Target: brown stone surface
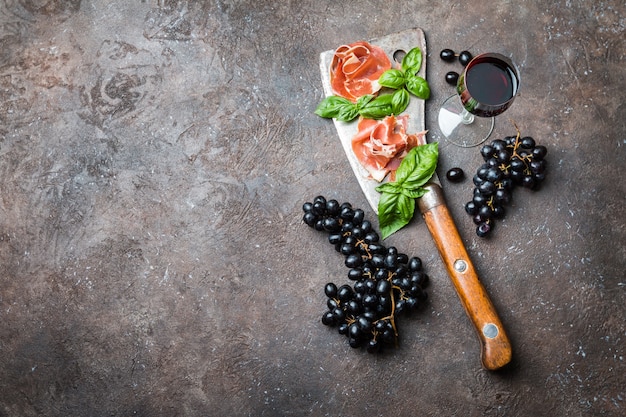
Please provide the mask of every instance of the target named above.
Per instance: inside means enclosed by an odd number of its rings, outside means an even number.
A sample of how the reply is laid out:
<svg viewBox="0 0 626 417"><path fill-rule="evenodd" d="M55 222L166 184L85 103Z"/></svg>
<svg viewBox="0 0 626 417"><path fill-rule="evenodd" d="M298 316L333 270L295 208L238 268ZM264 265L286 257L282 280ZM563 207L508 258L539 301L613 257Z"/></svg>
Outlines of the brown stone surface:
<svg viewBox="0 0 626 417"><path fill-rule="evenodd" d="M626 133L624 61L626 8L621 0L496 2L426 1L120 1L5 0L0 9L0 416L486 416L618 416L626 409L624 241ZM550 176L540 192L517 191L511 209L490 240L480 240L462 206L471 197L472 183L444 184L447 199L469 251L513 341L514 360L507 369L494 373L481 369L478 343L421 218L387 240L404 252L421 256L431 278L429 303L422 312L400 322L401 346L378 358L350 348L344 339L319 323L325 304L322 288L327 281L344 282L347 270L324 236L301 223L301 204L319 194L354 203L374 218L343 157L332 123L312 114L322 96L318 54L346 42L378 37L410 27L423 27L428 41L428 76L433 93L425 108L432 140L441 140L440 175L456 165L471 173L481 163L477 150L448 146L436 126L436 108L452 91L442 78L454 65L439 61L439 49L504 52L518 63L522 76L522 89L511 109L496 121L495 137L514 133L510 120L549 148Z"/></svg>

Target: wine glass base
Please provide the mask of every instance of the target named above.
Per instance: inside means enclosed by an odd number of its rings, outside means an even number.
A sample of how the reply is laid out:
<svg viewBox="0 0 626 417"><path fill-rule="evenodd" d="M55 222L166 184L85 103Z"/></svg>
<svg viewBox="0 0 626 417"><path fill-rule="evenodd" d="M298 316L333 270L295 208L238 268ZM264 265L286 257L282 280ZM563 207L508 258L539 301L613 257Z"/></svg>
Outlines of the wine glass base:
<svg viewBox="0 0 626 417"><path fill-rule="evenodd" d="M444 101L439 111L438 121L440 129L447 141L457 146L464 147L473 147L482 144L491 134L493 130L495 122L495 117L476 117L467 113L461 104L459 97L454 95Z"/></svg>

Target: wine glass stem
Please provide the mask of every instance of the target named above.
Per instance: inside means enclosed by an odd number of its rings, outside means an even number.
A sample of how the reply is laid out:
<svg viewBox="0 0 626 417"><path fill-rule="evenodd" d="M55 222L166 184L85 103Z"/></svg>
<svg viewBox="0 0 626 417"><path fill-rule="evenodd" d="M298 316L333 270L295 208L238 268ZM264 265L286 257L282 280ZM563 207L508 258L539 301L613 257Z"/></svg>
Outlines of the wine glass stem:
<svg viewBox="0 0 626 417"><path fill-rule="evenodd" d="M464 108L462 111L461 115L460 113L461 118L461 122L466 125L473 123L474 119L474 115L469 112Z"/></svg>

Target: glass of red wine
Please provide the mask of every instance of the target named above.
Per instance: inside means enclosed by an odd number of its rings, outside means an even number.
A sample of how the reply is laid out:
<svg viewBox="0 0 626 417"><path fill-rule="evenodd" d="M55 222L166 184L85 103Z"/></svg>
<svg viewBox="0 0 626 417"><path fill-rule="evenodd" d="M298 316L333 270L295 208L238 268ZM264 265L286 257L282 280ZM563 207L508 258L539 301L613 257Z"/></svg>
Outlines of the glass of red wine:
<svg viewBox="0 0 626 417"><path fill-rule="evenodd" d="M446 139L457 146L466 147L478 146L488 138L493 130L496 115L500 114L510 107L518 91L520 80L518 69L509 58L497 53L485 53L476 56L468 63L463 72L459 77L456 88L457 94L448 98L442 105L439 112L439 127Z"/></svg>

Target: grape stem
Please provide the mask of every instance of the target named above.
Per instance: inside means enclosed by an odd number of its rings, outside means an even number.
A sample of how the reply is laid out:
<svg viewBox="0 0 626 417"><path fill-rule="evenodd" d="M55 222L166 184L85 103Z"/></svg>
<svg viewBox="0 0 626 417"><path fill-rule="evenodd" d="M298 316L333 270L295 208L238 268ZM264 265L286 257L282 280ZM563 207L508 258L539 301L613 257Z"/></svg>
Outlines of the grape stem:
<svg viewBox="0 0 626 417"><path fill-rule="evenodd" d="M513 149L512 157L517 157L524 162L525 168L525 174L529 175L531 173L529 168L528 165L528 161L530 161L531 157L530 155L525 156L525 157L518 154L517 151L518 150L520 145L519 141L520 141L521 134L520 130L516 124L512 119L511 122L515 128L517 132L517 133Z"/></svg>

